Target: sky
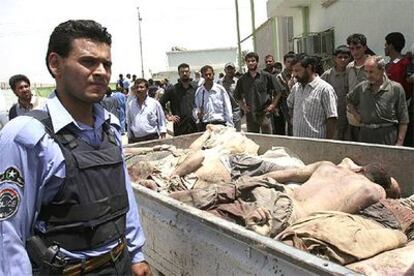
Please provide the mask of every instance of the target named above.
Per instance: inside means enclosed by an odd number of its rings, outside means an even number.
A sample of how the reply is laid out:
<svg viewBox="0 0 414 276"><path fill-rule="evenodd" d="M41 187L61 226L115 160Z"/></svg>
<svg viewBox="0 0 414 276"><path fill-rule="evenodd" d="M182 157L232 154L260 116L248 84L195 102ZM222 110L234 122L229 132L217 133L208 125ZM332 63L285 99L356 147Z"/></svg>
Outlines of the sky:
<svg viewBox="0 0 414 276"><path fill-rule="evenodd" d="M33 83L53 83L45 64L45 55L50 34L58 24L70 19L93 19L106 27L113 37L112 52L112 81L116 80L119 73L141 74L141 63L139 49L138 15L137 6L140 10L141 18L144 69L146 78L150 77L150 73L167 70L167 63L166 52L171 50L172 46L177 46L192 50L225 47L237 47L235 0L135 0L72 0L68 1L54 0L0 0L0 73L0 82L7 81L11 75L20 73L26 74ZM251 34L252 27L250 8L250 0L239 0L241 39ZM255 0L255 22L256 28L267 19L266 12L266 0ZM246 42L242 47L250 49Z"/></svg>

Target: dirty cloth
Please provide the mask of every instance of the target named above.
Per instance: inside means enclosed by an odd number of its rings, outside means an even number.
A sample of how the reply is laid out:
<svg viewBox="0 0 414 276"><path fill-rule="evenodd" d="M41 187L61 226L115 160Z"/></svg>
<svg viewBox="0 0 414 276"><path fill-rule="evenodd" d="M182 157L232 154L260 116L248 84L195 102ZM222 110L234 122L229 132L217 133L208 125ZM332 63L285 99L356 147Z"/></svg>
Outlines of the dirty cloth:
<svg viewBox="0 0 414 276"><path fill-rule="evenodd" d="M357 215L331 211L329 212L317 212L305 218L299 220L277 236L277 239L285 243L290 244L297 248L311 253L320 257L343 265L375 256L379 253L406 245L407 239L403 232L397 230L389 229L376 222Z"/></svg>
<svg viewBox="0 0 414 276"><path fill-rule="evenodd" d="M172 191L186 189L190 189L195 185L197 178L194 174L190 174L184 177L171 179L170 176L181 159L184 159L189 152L186 150L179 150L172 146L163 145L150 148L135 148L135 153L129 156L126 162L129 175L133 184L142 185L162 193L167 194ZM143 180L153 180L150 182Z"/></svg>
<svg viewBox="0 0 414 276"><path fill-rule="evenodd" d="M231 178L229 160L229 155L225 153L224 149L219 147L215 147L217 148L207 149L202 151L204 158L202 165L195 173L198 178L197 182L212 183L223 183L230 182Z"/></svg>
<svg viewBox="0 0 414 276"><path fill-rule="evenodd" d="M220 147L224 149L226 153L233 154L245 154L256 155L258 154L259 146L253 141L245 136L245 134L241 132L236 132L235 128L220 126L222 125L208 125L206 131L201 138L205 139L204 141L200 141L197 139L189 148L196 150L197 149L210 149L216 147Z"/></svg>
<svg viewBox="0 0 414 276"><path fill-rule="evenodd" d="M196 189L171 193L170 196L178 200L196 208L208 211L222 218L245 226L245 219L247 215L259 207L269 210L271 217L268 227L267 235L273 237L275 236L296 220L295 204L289 195L291 192L289 187L279 184L272 179L252 179L248 177L243 177L234 183L222 184L213 184L203 189ZM260 228L260 225L255 226L250 224L250 229L254 230Z"/></svg>
<svg viewBox="0 0 414 276"><path fill-rule="evenodd" d="M233 180L235 180L242 176L257 176L265 174L269 172L277 170L281 170L291 168L300 168L306 166L297 156L292 153L287 149L283 147L273 147L272 149L259 156L239 155L229 155L229 162L231 169L231 176Z"/></svg>
<svg viewBox="0 0 414 276"><path fill-rule="evenodd" d="M414 210L407 207L401 203L401 200L389 199L383 199L378 202L359 212L360 215L367 218L372 219L380 223L384 226L389 228L394 229L400 230L406 234L409 239L414 238Z"/></svg>
<svg viewBox="0 0 414 276"><path fill-rule="evenodd" d="M405 246L401 248L396 249L385 252L366 260L347 265L347 267L357 272L367 275L371 275L375 276L379 275L383 276L390 275L414 275L414 242L410 242Z"/></svg>

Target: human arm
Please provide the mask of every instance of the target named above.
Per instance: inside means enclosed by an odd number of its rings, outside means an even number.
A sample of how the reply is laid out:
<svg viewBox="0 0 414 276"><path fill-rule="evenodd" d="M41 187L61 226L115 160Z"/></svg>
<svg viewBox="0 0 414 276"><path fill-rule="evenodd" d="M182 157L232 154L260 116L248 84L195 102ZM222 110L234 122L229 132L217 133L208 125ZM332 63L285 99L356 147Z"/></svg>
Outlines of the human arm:
<svg viewBox="0 0 414 276"><path fill-rule="evenodd" d="M205 87L201 86L197 88L195 93L193 107L193 116L196 121L202 121L204 114L204 104L208 97L205 94L204 88Z"/></svg>
<svg viewBox="0 0 414 276"><path fill-rule="evenodd" d="M236 87L234 93L234 98L237 102L239 106L244 112L244 113L248 113L250 112L250 108L246 103L244 99L245 92L243 90L243 86L242 84L244 80L243 81L243 77L237 81Z"/></svg>
<svg viewBox="0 0 414 276"><path fill-rule="evenodd" d="M333 139L336 131L337 119L338 118L333 117L326 119L326 139Z"/></svg>
<svg viewBox="0 0 414 276"><path fill-rule="evenodd" d="M171 103L173 91L173 88L170 88L165 91L165 92L161 97L159 101L164 112L166 119L174 123L178 123L180 121L180 117L176 115L173 115L167 107L167 103Z"/></svg>
<svg viewBox="0 0 414 276"><path fill-rule="evenodd" d="M133 135L131 128L133 120L131 118L131 100L128 100L126 106L126 115L125 119L127 127L127 137L132 139Z"/></svg>
<svg viewBox="0 0 414 276"><path fill-rule="evenodd" d="M362 120L361 116L358 110L359 104L359 89L354 88L351 92L347 94L346 98L347 102L347 113L351 115L353 120L355 120L355 123L359 124L363 121Z"/></svg>
<svg viewBox="0 0 414 276"><path fill-rule="evenodd" d="M22 115L14 121L9 123L2 131L0 138L0 148L2 155L8 158L0 158L0 172L2 179L0 189L0 196L2 217L0 221L0 275L31 275L32 269L26 248L26 241L30 236L31 230L35 222L35 215L41 203L41 199L45 201L44 191L47 183L48 191L57 191L64 175L63 158L58 146L46 135L40 122ZM11 167L15 171L10 174Z"/></svg>
<svg viewBox="0 0 414 276"><path fill-rule="evenodd" d="M335 92L333 88L330 84L327 84L327 86L325 89L324 93L321 94L321 103L325 113L326 119L325 124L326 122L326 134L325 138L328 139L333 139L334 135L335 135L337 119L338 115L337 110L337 97Z"/></svg>
<svg viewBox="0 0 414 276"><path fill-rule="evenodd" d="M398 127L398 137L395 145L398 146L403 146L408 126L408 124L399 124Z"/></svg>
<svg viewBox="0 0 414 276"><path fill-rule="evenodd" d="M325 161L320 161L304 166L306 167L280 170L270 172L265 174L261 176L258 177L262 178L265 177L269 177L276 180L277 182L282 183L292 182L297 183L303 183L307 181L312 175L321 165L332 164L331 162Z"/></svg>
<svg viewBox="0 0 414 276"><path fill-rule="evenodd" d="M405 136L406 136L409 119L407 104L406 100L405 99L405 93L403 89L399 89L399 96L397 106L397 116L399 124L398 127L398 135L397 140L395 145L398 146L402 146L404 142Z"/></svg>
<svg viewBox="0 0 414 276"><path fill-rule="evenodd" d="M295 99L295 91L296 91L295 87L294 87L288 97L286 102L287 104L289 115L290 124L294 125L293 124L293 114Z"/></svg>
<svg viewBox="0 0 414 276"><path fill-rule="evenodd" d="M145 239L139 216L135 197L132 188L126 165L124 163L125 182L128 198L129 205L129 209L126 216L126 224L125 235L130 256L132 265L144 262L144 256L142 250L142 248L145 242Z"/></svg>
<svg viewBox="0 0 414 276"><path fill-rule="evenodd" d="M166 136L167 129L166 124L166 120L164 112L159 102L156 102L156 110L158 126L158 133L159 133L161 138L165 138Z"/></svg>
<svg viewBox="0 0 414 276"><path fill-rule="evenodd" d="M232 127L234 127L233 119L232 108L230 99L229 95L225 89L225 88L221 86L221 92L223 96L223 104L224 118L227 126Z"/></svg>
<svg viewBox="0 0 414 276"><path fill-rule="evenodd" d="M271 104L266 108L266 112L274 112L277 108L279 104L279 102L281 98L283 87L277 80L275 76L271 75L270 75L268 83L268 90L271 91L271 95L272 99Z"/></svg>

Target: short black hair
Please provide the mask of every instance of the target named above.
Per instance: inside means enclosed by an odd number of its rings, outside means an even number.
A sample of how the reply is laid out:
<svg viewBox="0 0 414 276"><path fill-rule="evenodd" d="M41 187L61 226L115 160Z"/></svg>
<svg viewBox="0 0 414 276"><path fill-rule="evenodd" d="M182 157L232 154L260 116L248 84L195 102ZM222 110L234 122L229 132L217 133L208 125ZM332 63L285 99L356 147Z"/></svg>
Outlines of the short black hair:
<svg viewBox="0 0 414 276"><path fill-rule="evenodd" d="M181 68L190 68L190 66L186 63L180 63L182 64L178 65L178 70L179 72Z"/></svg>
<svg viewBox="0 0 414 276"><path fill-rule="evenodd" d="M353 34L352 33L349 37L348 35L347 41L346 39L348 45L355 44L361 44L362 46L366 46L367 44L367 39L365 35L357 33Z"/></svg>
<svg viewBox="0 0 414 276"><path fill-rule="evenodd" d="M302 67L307 68L310 64L313 72L317 72L318 70L318 65L319 61L317 57L313 56L310 56L304 53L302 53L296 55L292 62L292 65L299 63Z"/></svg>
<svg viewBox="0 0 414 276"><path fill-rule="evenodd" d="M18 82L24 81L28 83L30 87L30 81L27 76L20 74L16 74L18 75L13 75L9 80L9 84L10 88L14 91Z"/></svg>
<svg viewBox="0 0 414 276"><path fill-rule="evenodd" d="M399 32L391 32L393 33L389 33L385 38L387 44L391 44L397 52L401 52L405 45L405 38L403 34Z"/></svg>
<svg viewBox="0 0 414 276"><path fill-rule="evenodd" d="M112 42L112 38L105 27L96 22L92 20L69 20L58 25L53 31L50 37L46 57L46 65L53 78L54 76L49 67L48 58L50 53L54 52L58 54L63 57L67 57L70 53L72 41L79 38L84 38L91 39L92 41L105 43L111 46Z"/></svg>
<svg viewBox="0 0 414 276"><path fill-rule="evenodd" d="M273 65L273 66L275 69L279 69L279 70L283 69L283 67L282 63L278 62L275 62Z"/></svg>
<svg viewBox="0 0 414 276"><path fill-rule="evenodd" d="M366 177L371 181L381 186L385 189L389 189L391 186L391 178L382 165L378 162L372 162L363 167L363 175Z"/></svg>
<svg viewBox="0 0 414 276"><path fill-rule="evenodd" d="M149 83L146 79L142 78L139 78L135 80L134 85L142 83L144 83L147 89L149 88Z"/></svg>
<svg viewBox="0 0 414 276"><path fill-rule="evenodd" d="M255 58L256 61L259 62L259 57L257 53L253 52L248 52L250 53L247 53L244 59L246 62L247 60L247 59L251 58Z"/></svg>
<svg viewBox="0 0 414 276"><path fill-rule="evenodd" d="M334 56L336 56L340 54L344 54L349 56L350 58L351 54L349 47L346 45L341 45L337 47L336 47L333 53Z"/></svg>
<svg viewBox="0 0 414 276"><path fill-rule="evenodd" d="M272 58L274 61L274 59L273 55L268 54L268 55L265 56L265 60L269 58Z"/></svg>
<svg viewBox="0 0 414 276"><path fill-rule="evenodd" d="M212 66L208 65L204 65L200 70L201 74L204 75L205 71L209 70L208 69L212 70L213 73L214 71L214 70Z"/></svg>
<svg viewBox="0 0 414 276"><path fill-rule="evenodd" d="M289 52L288 53L284 55L283 59L284 63L288 58L295 58L296 56L294 52L291 51Z"/></svg>

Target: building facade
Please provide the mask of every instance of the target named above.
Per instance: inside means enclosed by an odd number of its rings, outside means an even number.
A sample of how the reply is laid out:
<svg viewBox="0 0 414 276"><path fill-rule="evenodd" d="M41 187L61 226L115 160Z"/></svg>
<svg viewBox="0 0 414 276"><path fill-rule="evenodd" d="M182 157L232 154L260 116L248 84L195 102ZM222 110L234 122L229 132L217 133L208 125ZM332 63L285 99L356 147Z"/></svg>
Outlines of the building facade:
<svg viewBox="0 0 414 276"><path fill-rule="evenodd" d="M369 48L379 55L384 55L385 36L391 32L402 32L406 38L406 46L403 50L403 54L410 50L414 42L414 0L289 0L267 0L267 15L274 23L273 32L268 34L273 36L272 50L279 61L289 50L324 56L330 56L335 47L346 43L346 38L353 33L361 33L366 35Z"/></svg>

